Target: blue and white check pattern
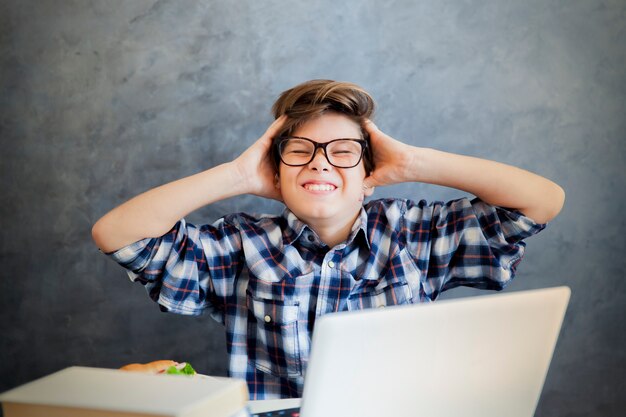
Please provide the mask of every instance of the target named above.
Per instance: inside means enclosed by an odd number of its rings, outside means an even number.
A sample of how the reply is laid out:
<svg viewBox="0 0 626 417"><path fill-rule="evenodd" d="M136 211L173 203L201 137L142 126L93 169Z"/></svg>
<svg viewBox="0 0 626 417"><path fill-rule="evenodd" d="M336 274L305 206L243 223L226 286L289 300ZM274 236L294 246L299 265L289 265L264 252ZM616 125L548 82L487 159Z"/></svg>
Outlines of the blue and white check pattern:
<svg viewBox="0 0 626 417"><path fill-rule="evenodd" d="M461 285L500 291L512 278L526 248L523 240L545 228L517 212L491 206L477 199L471 201L464 198L443 204L391 199L371 201L364 206L346 242L332 248L325 246L314 232L287 209L279 216L228 215L211 225L197 227L182 220L163 237L140 240L109 255L127 269L132 280L141 282L164 311L193 315L208 311L217 320L225 325L230 376L247 380L252 400L302 396L304 374L308 362L312 333L316 318L327 313L392 305L434 301L441 292Z"/></svg>

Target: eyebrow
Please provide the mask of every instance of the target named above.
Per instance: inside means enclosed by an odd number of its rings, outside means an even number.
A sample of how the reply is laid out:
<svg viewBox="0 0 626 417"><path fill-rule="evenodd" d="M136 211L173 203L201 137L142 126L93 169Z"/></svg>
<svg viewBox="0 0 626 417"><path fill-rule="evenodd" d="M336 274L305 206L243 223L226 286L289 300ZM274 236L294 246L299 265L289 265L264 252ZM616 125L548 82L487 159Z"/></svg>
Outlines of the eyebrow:
<svg viewBox="0 0 626 417"><path fill-rule="evenodd" d="M313 139L306 137L289 135L291 136L285 136L284 139L304 139L317 143L325 143L323 142L319 142ZM364 138L360 137L359 138L353 137L341 137L339 138L331 139L326 142L328 142L345 139L348 140L356 140L360 141L361 140L365 140Z"/></svg>

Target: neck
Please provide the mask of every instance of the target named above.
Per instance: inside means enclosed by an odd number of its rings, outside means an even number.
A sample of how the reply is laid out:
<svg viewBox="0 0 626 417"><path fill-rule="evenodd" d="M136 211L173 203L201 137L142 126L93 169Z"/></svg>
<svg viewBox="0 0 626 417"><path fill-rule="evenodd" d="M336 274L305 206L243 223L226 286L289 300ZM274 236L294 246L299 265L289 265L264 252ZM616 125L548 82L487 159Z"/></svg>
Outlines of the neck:
<svg viewBox="0 0 626 417"><path fill-rule="evenodd" d="M353 216L348 218L342 222L338 222L337 219L316 221L314 222L307 222L310 227L315 231L322 241L331 248L346 241L350 234L355 221L359 217L360 211Z"/></svg>

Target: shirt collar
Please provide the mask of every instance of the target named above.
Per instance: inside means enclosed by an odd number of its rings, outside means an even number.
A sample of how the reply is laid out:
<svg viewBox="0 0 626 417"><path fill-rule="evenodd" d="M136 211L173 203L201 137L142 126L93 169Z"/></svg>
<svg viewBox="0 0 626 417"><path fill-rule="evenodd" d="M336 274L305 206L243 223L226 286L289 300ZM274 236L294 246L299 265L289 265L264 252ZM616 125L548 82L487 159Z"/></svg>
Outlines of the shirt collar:
<svg viewBox="0 0 626 417"><path fill-rule="evenodd" d="M352 227L351 232L347 240L348 245L357 238L360 232L362 232L363 239L368 248L371 249L370 244L368 238L367 231L368 217L364 207L361 207L360 213Z"/></svg>
<svg viewBox="0 0 626 417"><path fill-rule="evenodd" d="M307 230L313 231L307 224L302 221L292 212L287 208L285 208L282 214L283 219L285 219L287 227L284 229L283 236L283 240L285 244L291 244L296 240ZM356 239L360 232L362 231L363 239L368 248L370 248L370 244L367 235L367 214L364 208L362 206L359 215L356 219L352 227L346 243L348 246Z"/></svg>
<svg viewBox="0 0 626 417"><path fill-rule="evenodd" d="M282 214L283 219L287 222L283 232L283 240L285 244L289 245L291 244L300 237L305 229L310 229L307 224L303 222L292 212L287 208L285 208Z"/></svg>

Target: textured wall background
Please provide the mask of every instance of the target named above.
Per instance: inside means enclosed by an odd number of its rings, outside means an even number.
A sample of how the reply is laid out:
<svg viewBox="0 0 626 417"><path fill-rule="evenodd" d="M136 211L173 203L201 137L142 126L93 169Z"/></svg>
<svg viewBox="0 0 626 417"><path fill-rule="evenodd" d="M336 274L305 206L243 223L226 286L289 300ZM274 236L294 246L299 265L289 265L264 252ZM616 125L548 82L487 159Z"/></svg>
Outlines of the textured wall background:
<svg viewBox="0 0 626 417"><path fill-rule="evenodd" d="M189 318L160 313L139 285L131 285L122 269L99 253L90 238L90 227L106 211L142 191L234 158L253 142L271 121L269 108L280 92L311 77L354 81L369 90L378 101L377 124L390 135L407 142L511 163L551 178L565 188L568 198L562 214L541 234L530 239L526 258L508 291L562 285L571 285L573 296L538 409L537 416L622 416L626 407L625 254L626 48L626 4L620 0L489 0L318 2L245 1L58 1L4 0L0 5L0 135L1 139L0 270L0 392L70 365L116 367L128 362L170 358L190 361L204 374L225 374L225 343L221 327L207 317ZM212 205L189 216L191 221L204 224L232 211L276 212L279 204L244 196ZM433 200L459 197L462 192L417 184L406 184L377 190L375 197L394 196ZM457 290L446 297L474 295L473 291Z"/></svg>

